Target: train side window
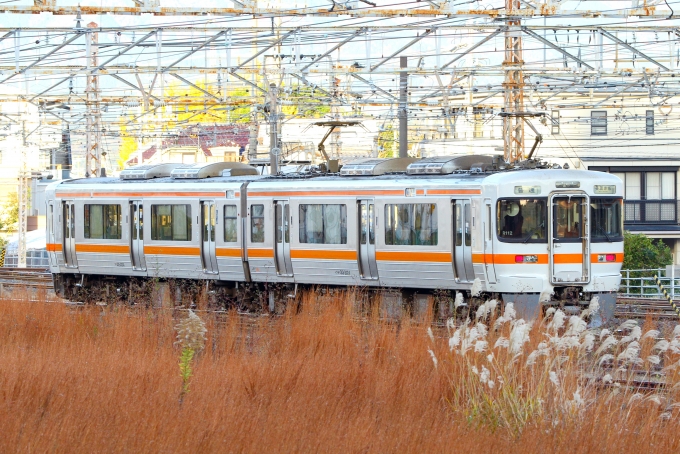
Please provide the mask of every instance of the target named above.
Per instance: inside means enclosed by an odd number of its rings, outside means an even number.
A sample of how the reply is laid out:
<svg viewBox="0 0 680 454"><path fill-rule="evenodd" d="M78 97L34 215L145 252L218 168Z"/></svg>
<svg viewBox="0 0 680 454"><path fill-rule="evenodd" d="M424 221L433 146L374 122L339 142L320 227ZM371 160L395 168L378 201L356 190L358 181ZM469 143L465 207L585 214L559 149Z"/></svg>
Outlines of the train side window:
<svg viewBox="0 0 680 454"><path fill-rule="evenodd" d="M299 206L300 225L299 232L299 239L300 243L330 244L347 244L347 214L346 205L334 204L303 204Z"/></svg>
<svg viewBox="0 0 680 454"><path fill-rule="evenodd" d="M117 204L84 204L84 237L87 239L122 239L121 218L121 205Z"/></svg>
<svg viewBox="0 0 680 454"><path fill-rule="evenodd" d="M385 239L386 245L426 245L430 246L438 244L438 235L437 204L385 204Z"/></svg>
<svg viewBox="0 0 680 454"><path fill-rule="evenodd" d="M237 205L224 205L224 242L237 242Z"/></svg>
<svg viewBox="0 0 680 454"><path fill-rule="evenodd" d="M497 205L497 214L496 225L497 235L500 241L507 242L545 243L547 240L547 203L546 199L521 199L499 199Z"/></svg>
<svg viewBox="0 0 680 454"><path fill-rule="evenodd" d="M251 242L256 243L263 243L265 236L265 230L264 205L260 204L256 205L251 205Z"/></svg>
<svg viewBox="0 0 680 454"><path fill-rule="evenodd" d="M192 236L191 227L191 206L187 204L173 205L151 205L151 239L163 241L190 241Z"/></svg>

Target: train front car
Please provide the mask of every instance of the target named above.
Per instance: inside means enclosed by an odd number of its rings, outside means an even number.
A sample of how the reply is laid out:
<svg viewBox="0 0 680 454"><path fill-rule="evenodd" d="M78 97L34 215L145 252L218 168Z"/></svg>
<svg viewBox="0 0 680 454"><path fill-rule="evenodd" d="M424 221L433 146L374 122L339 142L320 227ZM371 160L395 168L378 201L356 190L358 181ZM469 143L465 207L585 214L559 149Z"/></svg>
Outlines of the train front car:
<svg viewBox="0 0 680 454"><path fill-rule="evenodd" d="M483 193L494 202L487 205L495 214L495 228L484 233L486 241L491 241L493 251L486 250L483 259L487 266L487 291L501 294L504 302L513 302L522 317L531 318L537 316L541 306L549 305L578 308L589 303L594 296L599 297L600 315L606 319L612 318L621 277L620 272L623 260L623 210L622 181L615 176L604 173L578 170L537 169L497 173L485 179Z"/></svg>

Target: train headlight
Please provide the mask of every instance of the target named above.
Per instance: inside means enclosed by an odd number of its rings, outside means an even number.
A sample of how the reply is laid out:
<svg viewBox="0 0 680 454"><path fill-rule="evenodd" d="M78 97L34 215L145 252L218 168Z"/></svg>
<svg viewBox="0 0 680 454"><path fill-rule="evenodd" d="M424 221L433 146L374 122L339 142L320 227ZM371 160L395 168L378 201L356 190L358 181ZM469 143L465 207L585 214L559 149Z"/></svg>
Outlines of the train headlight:
<svg viewBox="0 0 680 454"><path fill-rule="evenodd" d="M598 262L612 262L616 261L616 254L599 254L598 257Z"/></svg>
<svg viewBox="0 0 680 454"><path fill-rule="evenodd" d="M537 263L538 259L538 255L516 255L515 258L515 262L518 263Z"/></svg>

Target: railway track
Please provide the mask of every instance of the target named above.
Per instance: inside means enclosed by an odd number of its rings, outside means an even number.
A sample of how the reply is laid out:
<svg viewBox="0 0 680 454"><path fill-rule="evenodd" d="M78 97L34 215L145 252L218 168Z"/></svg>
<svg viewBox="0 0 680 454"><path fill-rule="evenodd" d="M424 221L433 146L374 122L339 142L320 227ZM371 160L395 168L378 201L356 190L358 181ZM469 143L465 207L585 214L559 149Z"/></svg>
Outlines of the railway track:
<svg viewBox="0 0 680 454"><path fill-rule="evenodd" d="M643 318L650 315L656 318L673 319L678 319L677 315L669 304L665 299L638 298L630 297L618 297L615 314L617 318Z"/></svg>
<svg viewBox="0 0 680 454"><path fill-rule="evenodd" d="M8 268L0 267L0 286L12 288L13 287L27 287L52 289L53 285L51 275L47 269L23 268Z"/></svg>
<svg viewBox="0 0 680 454"><path fill-rule="evenodd" d="M18 289L24 292L33 292L37 290L52 293L53 289L52 277L47 269L23 268L6 268L0 267L0 297L9 296ZM651 315L657 318L674 319L678 317L665 299L661 299L626 297L618 297L615 314L617 318L643 318Z"/></svg>

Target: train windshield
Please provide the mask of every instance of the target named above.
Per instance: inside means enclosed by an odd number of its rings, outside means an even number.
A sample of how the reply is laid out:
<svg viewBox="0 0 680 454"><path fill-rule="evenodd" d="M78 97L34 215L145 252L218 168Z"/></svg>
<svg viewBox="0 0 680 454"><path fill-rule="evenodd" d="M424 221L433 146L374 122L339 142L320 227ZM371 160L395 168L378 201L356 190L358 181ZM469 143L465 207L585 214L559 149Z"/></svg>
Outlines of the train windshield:
<svg viewBox="0 0 680 454"><path fill-rule="evenodd" d="M606 242L623 241L622 210L622 206L623 202L621 198L591 198L590 203L590 211L591 217L590 221L591 229L591 241L596 242Z"/></svg>
<svg viewBox="0 0 680 454"><path fill-rule="evenodd" d="M497 233L499 240L507 242L528 242L539 243L546 242L547 234L546 223L547 217L546 199L499 199L497 206Z"/></svg>

